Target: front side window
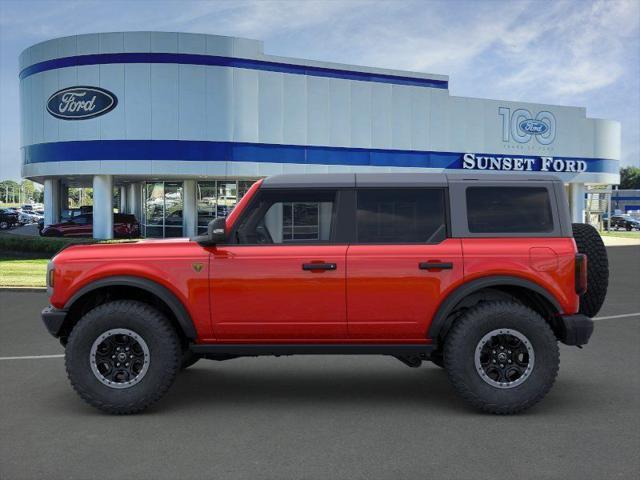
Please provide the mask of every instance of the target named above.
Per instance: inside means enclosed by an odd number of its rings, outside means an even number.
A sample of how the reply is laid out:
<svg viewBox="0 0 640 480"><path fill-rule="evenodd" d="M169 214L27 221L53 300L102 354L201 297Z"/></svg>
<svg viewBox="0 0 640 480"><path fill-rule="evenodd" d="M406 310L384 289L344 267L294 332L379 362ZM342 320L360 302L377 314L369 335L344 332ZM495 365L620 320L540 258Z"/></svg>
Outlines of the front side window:
<svg viewBox="0 0 640 480"><path fill-rule="evenodd" d="M420 189L362 189L357 192L357 243L389 244L414 243L438 243L446 238L446 209L443 189Z"/></svg>
<svg viewBox="0 0 640 480"><path fill-rule="evenodd" d="M543 187L507 187L494 186L490 187L468 187L466 192L468 228L471 233L534 233L551 232L554 228L550 199L548 190Z"/></svg>
<svg viewBox="0 0 640 480"><path fill-rule="evenodd" d="M251 208L242 221L236 233L236 242L242 244L270 244L327 243L332 239L333 220L335 213L335 191L323 191L303 193L282 191L280 192L265 192Z"/></svg>

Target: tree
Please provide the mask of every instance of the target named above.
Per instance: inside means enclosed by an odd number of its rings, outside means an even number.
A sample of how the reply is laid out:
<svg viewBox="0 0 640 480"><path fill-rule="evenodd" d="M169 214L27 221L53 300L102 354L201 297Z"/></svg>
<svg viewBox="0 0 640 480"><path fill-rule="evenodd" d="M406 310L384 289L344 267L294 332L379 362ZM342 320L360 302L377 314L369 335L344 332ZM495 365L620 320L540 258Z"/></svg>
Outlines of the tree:
<svg viewBox="0 0 640 480"><path fill-rule="evenodd" d="M640 189L640 168L638 167L628 166L630 167L620 168L620 182L619 189Z"/></svg>
<svg viewBox="0 0 640 480"><path fill-rule="evenodd" d="M23 201L27 202L28 201L34 199L35 187L32 181L27 179L26 179L21 183L21 187L23 194Z"/></svg>

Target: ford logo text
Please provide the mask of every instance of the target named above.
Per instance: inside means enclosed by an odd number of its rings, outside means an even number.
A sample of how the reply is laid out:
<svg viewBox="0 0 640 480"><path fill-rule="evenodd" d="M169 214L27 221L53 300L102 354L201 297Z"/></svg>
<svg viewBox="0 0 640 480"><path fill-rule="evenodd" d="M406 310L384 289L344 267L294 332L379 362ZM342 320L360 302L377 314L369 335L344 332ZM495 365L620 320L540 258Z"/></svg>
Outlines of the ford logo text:
<svg viewBox="0 0 640 480"><path fill-rule="evenodd" d="M97 87L77 86L63 89L56 92L48 98L46 109L49 113L57 118L65 120L81 120L93 118L107 113L112 110L117 106L117 97L112 93L104 89Z"/></svg>
<svg viewBox="0 0 640 480"><path fill-rule="evenodd" d="M521 131L529 134L540 135L546 133L549 129L547 124L539 120L531 119L521 121L518 126Z"/></svg>

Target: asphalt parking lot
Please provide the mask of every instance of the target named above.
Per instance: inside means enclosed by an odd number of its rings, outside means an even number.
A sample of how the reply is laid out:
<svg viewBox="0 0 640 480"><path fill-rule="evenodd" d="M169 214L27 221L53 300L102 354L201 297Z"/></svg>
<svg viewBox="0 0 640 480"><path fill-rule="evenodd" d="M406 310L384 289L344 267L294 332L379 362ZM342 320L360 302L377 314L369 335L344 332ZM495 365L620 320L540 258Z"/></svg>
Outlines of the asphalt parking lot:
<svg viewBox="0 0 640 480"><path fill-rule="evenodd" d="M542 403L520 416L498 417L470 411L454 394L443 371L428 363L414 370L389 357L297 357L240 359L220 363L203 361L181 374L167 396L146 414L121 417L104 415L84 404L68 385L62 358L0 359L0 479L80 479L97 478L176 479L205 478L326 479L501 478L572 479L639 478L640 464L640 315L598 320L592 342L582 350L562 345L560 374L553 389ZM48 303L45 293L0 292L0 357L61 354L63 348L45 332L38 313ZM613 273L608 298L600 318L640 312L640 246L608 248Z"/></svg>

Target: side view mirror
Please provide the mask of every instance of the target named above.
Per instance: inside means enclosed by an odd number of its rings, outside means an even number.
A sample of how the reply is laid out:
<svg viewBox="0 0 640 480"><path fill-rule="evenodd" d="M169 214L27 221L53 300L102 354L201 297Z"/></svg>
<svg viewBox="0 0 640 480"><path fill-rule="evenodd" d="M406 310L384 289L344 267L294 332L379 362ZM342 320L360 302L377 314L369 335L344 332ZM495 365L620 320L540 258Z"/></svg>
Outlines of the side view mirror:
<svg viewBox="0 0 640 480"><path fill-rule="evenodd" d="M208 223L208 230L209 244L213 245L225 242L227 233L226 228L226 218L217 218Z"/></svg>

